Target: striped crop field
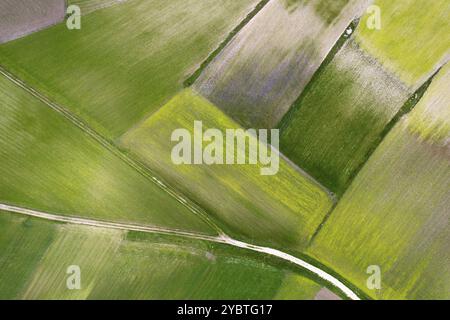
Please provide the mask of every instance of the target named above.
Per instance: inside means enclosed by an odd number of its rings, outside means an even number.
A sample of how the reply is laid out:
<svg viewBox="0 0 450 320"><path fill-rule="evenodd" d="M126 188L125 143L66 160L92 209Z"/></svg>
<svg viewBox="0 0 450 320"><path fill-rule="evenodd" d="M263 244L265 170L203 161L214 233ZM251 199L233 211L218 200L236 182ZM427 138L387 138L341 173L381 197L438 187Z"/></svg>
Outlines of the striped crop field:
<svg viewBox="0 0 450 320"><path fill-rule="evenodd" d="M19 38L48 27L55 24L62 22L65 14L65 0L34 0L30 2L29 0L2 0L0 3L0 44L9 41Z"/></svg>
<svg viewBox="0 0 450 320"><path fill-rule="evenodd" d="M86 15L100 9L103 9L111 6L120 4L130 0L68 0L67 2L69 6L71 5L75 5L79 7L81 12L81 15Z"/></svg>
<svg viewBox="0 0 450 320"><path fill-rule="evenodd" d="M304 1L274 0L269 3L228 45L205 70L194 86L203 95L244 127L259 128L275 127L306 85L341 35L353 20L361 15L368 3L364 0L356 1L341 0L337 1L318 0Z"/></svg>
<svg viewBox="0 0 450 320"><path fill-rule="evenodd" d="M171 304L156 301L145 314L162 313L200 319L216 315L273 316L284 307L304 311L291 302L278 306L276 302L254 303L250 300L450 300L450 0L0 0L0 300L179 300ZM204 303L191 300L235 300L230 304Z"/></svg>
<svg viewBox="0 0 450 320"><path fill-rule="evenodd" d="M356 35L356 39L360 46L383 63L387 70L394 74L406 85L416 88L441 66L449 60L450 26L450 3L445 0L436 0L432 1L422 0L404 0L400 1L380 0L375 0L374 4L380 8L382 15L382 25L380 30L375 32L366 27L360 28ZM369 15L362 18L362 26L365 26Z"/></svg>
<svg viewBox="0 0 450 320"><path fill-rule="evenodd" d="M122 146L139 157L139 159L160 174L172 185L178 186L182 191L204 207L224 229L241 239L248 239L298 250L306 243L332 205L332 198L316 183L281 158L279 172L272 176L261 176L260 166L240 165L175 165L171 159L171 152L175 143L170 143L172 131L177 128L184 128L193 133L194 120L202 120L205 131L209 128L216 128L220 130L240 128L238 124L233 121L208 101L191 90L187 89L171 100L156 113L147 119L139 126L126 133L121 139Z"/></svg>
<svg viewBox="0 0 450 320"><path fill-rule="evenodd" d="M106 220L136 222L165 227L193 230L209 233L213 232L206 223L150 180L137 172L131 167L59 114L5 77L0 76L0 102L2 113L0 120L0 202L56 213L99 218Z"/></svg>
<svg viewBox="0 0 450 320"><path fill-rule="evenodd" d="M26 218L0 211L0 248L2 253L0 257L0 266L2 270L0 277L0 298L43 299L230 299L296 299L324 299L337 296L315 280L296 273L288 267L269 261L262 261L255 256L249 256L244 251L221 245L215 245L202 241L88 227L74 226L49 222L35 218ZM81 271L80 290L67 290L67 269L76 265Z"/></svg>
<svg viewBox="0 0 450 320"><path fill-rule="evenodd" d="M424 97L411 114L401 120L388 135L370 159L337 206L311 246L309 250L314 256L327 264L331 265L374 298L391 299L450 299L449 240L448 224L450 220L450 162L449 143L450 139L449 96L448 85L450 78L450 66L446 66L436 77ZM367 277L366 270L369 265L380 265L383 278L381 290L368 290L365 284Z"/></svg>
<svg viewBox="0 0 450 320"><path fill-rule="evenodd" d="M14 73L44 93L56 102L63 105L83 118L94 128L113 140L141 119L159 108L181 88L183 82L208 55L245 16L256 4L256 0L204 0L200 1L194 0L132 0L90 13L82 18L81 30L68 30L64 23L17 41L10 42L0 46L0 60L3 67Z"/></svg>

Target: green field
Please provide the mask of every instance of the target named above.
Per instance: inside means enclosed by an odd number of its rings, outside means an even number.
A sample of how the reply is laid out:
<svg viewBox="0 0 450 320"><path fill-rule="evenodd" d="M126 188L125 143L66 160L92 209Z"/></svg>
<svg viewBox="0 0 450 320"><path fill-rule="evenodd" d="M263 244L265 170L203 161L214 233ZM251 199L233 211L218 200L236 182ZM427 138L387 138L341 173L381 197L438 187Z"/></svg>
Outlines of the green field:
<svg viewBox="0 0 450 320"><path fill-rule="evenodd" d="M367 25L367 16L362 19L357 28L354 36L349 39L328 64L322 67L279 125L281 129L281 150L295 163L304 169L329 189L340 196L344 193L349 184L386 133L385 129L396 119L396 115L413 95L416 90L440 67L450 47L447 34L443 34L448 29L448 6L443 5L443 1L437 1L427 4L426 14L422 14L423 7L412 1L376 1L382 12L382 30L370 30Z"/></svg>
<svg viewBox="0 0 450 320"><path fill-rule="evenodd" d="M0 202L56 213L119 221L125 221L192 230L211 233L210 227L194 214L147 178L143 176L83 132L59 114L4 77L0 75L0 103L2 113L0 119Z"/></svg>
<svg viewBox="0 0 450 320"><path fill-rule="evenodd" d="M2 254L0 258L0 298L53 299L272 299L291 299L295 298L314 299L322 286L290 269L269 261L265 261L242 250L218 244L180 238L79 226L54 223L33 218L26 218L10 213L0 212L0 247ZM79 266L81 273L81 290L68 290L66 283L68 277L67 268L73 265Z"/></svg>
<svg viewBox="0 0 450 320"><path fill-rule="evenodd" d="M450 214L450 161L449 146L450 136L448 110L449 97L448 84L450 77L450 66L446 66L434 80L425 96L408 117L403 118L387 136L344 195L308 251L314 257L327 265L333 266L336 271L374 298L389 299L450 299L450 268L448 262L450 258L448 247L450 240L448 225ZM365 285L368 276L365 270L370 265L380 265L382 274L382 289L374 291L370 290Z"/></svg>
<svg viewBox="0 0 450 320"><path fill-rule="evenodd" d="M366 160L369 153L378 141L383 130L405 103L411 93L400 81L385 71L379 63L362 51L354 41L350 39L327 66L318 73L308 88L286 116L280 125L281 133L281 150L293 161L338 195L342 195L352 178Z"/></svg>
<svg viewBox="0 0 450 320"><path fill-rule="evenodd" d="M29 36L0 46L0 64L51 98L87 120L94 128L110 138L115 138L146 116L152 113L160 107L181 88L183 82L245 16L256 4L257 0L201 0L147 0L131 0L121 4L98 10L82 18L82 30L68 30L64 23Z"/></svg>
<svg viewBox="0 0 450 320"><path fill-rule="evenodd" d="M64 18L65 14L65 4L64 0L2 0L0 3L0 44L9 41L19 38L61 22Z"/></svg>
<svg viewBox="0 0 450 320"><path fill-rule="evenodd" d="M171 159L171 152L176 143L171 141L172 130L185 127L189 132L193 131L194 120L202 120L204 129L217 128L221 130L239 128L238 124L231 120L212 104L189 89L186 89L138 127L125 134L121 139L121 144L162 176L172 185L178 186L181 190L205 209L224 230L237 237L259 243L265 243L298 250L306 243L332 205L332 201L326 192L317 184L281 159L279 172L272 176L261 176L260 165L175 165Z"/></svg>
<svg viewBox="0 0 450 320"><path fill-rule="evenodd" d="M450 0L0 0L0 225L0 299L244 299L342 299L353 295L339 291L342 284L362 299L450 299L450 60ZM277 128L280 134L280 162L276 175L261 174L270 164L248 164L251 151L226 144L226 129ZM193 140L192 159L202 137L193 128L197 120L202 122L203 130L218 129L225 144L212 152L236 160L242 153L246 164L175 164L172 156L176 143L173 132L184 128ZM63 17L65 4L81 6L81 30L69 30ZM69 265L81 268L81 289L71 291L67 286ZM381 289L368 288L369 266L381 267ZM373 4L381 10L381 30L368 27L373 16L366 9ZM285 255L295 256L317 268L303 268ZM245 146L267 147L251 134ZM202 147L212 147L206 139Z"/></svg>
<svg viewBox="0 0 450 320"><path fill-rule="evenodd" d="M245 26L222 52L209 65L194 85L195 89L245 128L271 128L276 126L317 70L331 49L353 19L361 15L369 1L363 0L350 1L346 0L333 1L325 0L294 1L290 0L275 0L269 2L251 22Z"/></svg>
<svg viewBox="0 0 450 320"><path fill-rule="evenodd" d="M374 4L380 7L382 20L381 30L370 30L366 24L369 14L362 19L356 37L359 44L368 52L383 63L388 70L396 75L407 85L416 88L422 83L449 58L450 40L450 2L446 0L404 0L400 1L384 0L375 0Z"/></svg>

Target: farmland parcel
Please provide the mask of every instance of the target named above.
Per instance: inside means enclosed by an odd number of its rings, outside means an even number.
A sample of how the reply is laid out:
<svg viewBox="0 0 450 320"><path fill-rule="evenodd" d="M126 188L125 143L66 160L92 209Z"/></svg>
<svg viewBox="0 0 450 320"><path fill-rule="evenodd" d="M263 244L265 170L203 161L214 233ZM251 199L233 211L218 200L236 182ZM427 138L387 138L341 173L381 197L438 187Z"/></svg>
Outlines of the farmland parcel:
<svg viewBox="0 0 450 320"><path fill-rule="evenodd" d="M0 202L51 212L90 217L95 217L107 220L138 222L159 226L192 230L203 232L213 232L202 220L151 181L139 173L62 116L5 77L0 76L0 102L2 114L0 120Z"/></svg>
<svg viewBox="0 0 450 320"><path fill-rule="evenodd" d="M122 146L138 157L146 164L166 179L170 184L179 186L183 192L202 206L226 232L240 239L247 239L253 242L269 244L284 248L300 249L308 240L324 216L331 207L332 201L327 192L311 179L282 159L278 173L273 176L261 176L259 165L176 165L172 162L171 153L175 142L171 143L172 132L176 129L183 128L192 133L195 119L202 121L204 129L213 128L225 131L225 129L240 129L239 125L233 121L208 101L191 90L187 89L171 100L162 108L139 126L126 133L120 140Z"/></svg>
<svg viewBox="0 0 450 320"><path fill-rule="evenodd" d="M276 297L282 299L293 299L297 298L314 299L323 289L321 285L288 268L270 261L264 261L257 255L251 255L240 249L191 239L138 233L54 223L34 218L28 218L0 211L0 267L2 271L0 275L0 298L5 299L15 298L40 299L270 299ZM66 272L70 266L80 267L80 289L68 289L67 284L70 274Z"/></svg>
<svg viewBox="0 0 450 320"><path fill-rule="evenodd" d="M448 84L450 80L450 66L446 66L437 76L424 97L411 114L403 118L388 135L350 186L311 246L309 252L347 278L374 298L391 299L450 299L450 282L449 252L450 234L448 226L450 219L450 159L449 146L450 136L449 97ZM382 288L378 290L369 290L366 285L366 270L369 265L379 265L382 272Z"/></svg>
<svg viewBox="0 0 450 320"><path fill-rule="evenodd" d="M65 0L35 0L31 1L27 0L2 0L0 3L0 44L9 41L16 39L50 26L62 21L65 15Z"/></svg>
<svg viewBox="0 0 450 320"><path fill-rule="evenodd" d="M82 30L68 30L64 23L22 39L0 46L0 64L7 69L58 103L63 105L88 121L90 125L113 140L141 119L158 109L182 87L182 83L208 55L245 16L257 4L256 0L204 0L200 1L194 0L131 0L97 11L82 17Z"/></svg>
<svg viewBox="0 0 450 320"><path fill-rule="evenodd" d="M332 61L318 72L303 94L280 124L281 132L281 150L293 161L338 195L342 195L355 175L385 134L385 129L405 107L415 103L414 93L442 65L449 53L450 43L447 30L450 30L448 1L424 1L422 6L415 1L376 1L383 13L382 26L381 30L371 30L366 23L367 17L363 18L354 35L334 57ZM413 54L407 57L415 62L406 63L405 53L411 50ZM424 5L429 9L425 12L421 12ZM390 50L400 45L395 53ZM420 46L420 50L406 48L416 48ZM366 49L368 43L372 46ZM395 9L396 13L390 12Z"/></svg>
<svg viewBox="0 0 450 320"><path fill-rule="evenodd" d="M194 86L205 97L246 128L270 128L276 125L304 88L338 39L353 19L360 16L369 1L350 1L346 0L332 1L320 0L298 1L275 0L268 3L264 9L238 34L205 70Z"/></svg>

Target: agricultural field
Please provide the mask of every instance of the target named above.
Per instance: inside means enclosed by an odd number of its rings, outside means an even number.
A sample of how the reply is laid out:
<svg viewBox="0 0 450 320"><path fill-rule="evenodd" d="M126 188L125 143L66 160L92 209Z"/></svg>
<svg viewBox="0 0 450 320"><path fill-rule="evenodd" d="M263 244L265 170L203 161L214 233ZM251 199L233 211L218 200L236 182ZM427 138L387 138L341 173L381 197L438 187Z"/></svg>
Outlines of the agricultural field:
<svg viewBox="0 0 450 320"><path fill-rule="evenodd" d="M450 219L450 159L449 146L450 136L449 97L448 84L450 80L450 66L446 66L433 81L424 97L410 114L402 119L386 137L347 191L307 251L325 264L332 265L335 270L374 298L381 299L450 299L450 284L449 252L450 234L447 230ZM368 290L365 284L367 277L366 270L369 265L379 265L382 273L382 286L380 290Z"/></svg>
<svg viewBox="0 0 450 320"><path fill-rule="evenodd" d="M281 150L294 162L339 196L344 192L355 175L384 136L386 128L407 103L415 103L408 100L441 65L450 47L449 42L441 41L447 36L440 33L448 29L448 20L441 0L426 5L430 10L425 15L417 14L415 10L422 7L411 1L394 2L390 1L377 1L381 8L383 24L381 30L370 30L367 25L367 17L363 18L354 35L344 45L329 63L320 70L287 115L283 119L279 126L281 130ZM412 48L423 47L407 57L415 60L409 63L403 58L406 44ZM393 55L391 43L402 46L397 55ZM366 46L367 43L378 46L376 51ZM405 64L392 69L396 61ZM432 19L433 23L425 26L427 19ZM436 33L434 24L442 25ZM376 40L388 42L386 46ZM406 21L412 21L409 25Z"/></svg>
<svg viewBox="0 0 450 320"><path fill-rule="evenodd" d="M241 250L219 244L213 244L202 241L163 236L54 223L34 218L28 218L0 211L0 227L2 231L0 238L1 255L0 264L2 271L0 286L0 298L53 299L263 299L277 298L282 299L292 299L300 297L306 299L323 298L323 290L333 297L332 292L313 280L296 273L289 268L269 261L262 262L255 256L250 256ZM77 265L81 272L80 290L67 290L66 283L68 278L67 267ZM294 290L285 290L294 284ZM23 263L25 257L27 264Z"/></svg>
<svg viewBox="0 0 450 320"><path fill-rule="evenodd" d="M67 1L68 5L78 5L81 11L81 15L86 15L92 12L97 10L106 8L115 5L125 2L130 0L69 0Z"/></svg>
<svg viewBox="0 0 450 320"><path fill-rule="evenodd" d="M450 88L450 2L443 0L0 0L0 299L65 299L84 300L107 299L226 299L231 300L450 299ZM65 12L69 4L81 7L81 29L69 29L70 13ZM81 274L80 288L70 288L70 274L79 269ZM371 287L378 275L370 272L379 269L379 286Z"/></svg>
<svg viewBox="0 0 450 320"><path fill-rule="evenodd" d="M194 85L195 89L220 108L229 116L246 128L274 128L288 110L310 80L336 42L352 21L363 13L369 2L365 0L352 1L344 0L335 1L319 0L275 0L269 2L254 19L244 27L241 31L209 65Z"/></svg>
<svg viewBox="0 0 450 320"><path fill-rule="evenodd" d="M374 57L382 62L386 69L397 76L403 82L414 89L424 82L441 66L449 60L450 26L450 3L445 0L404 0L400 1L382 0L375 0L374 4L380 8L382 15L382 22L381 29L376 32L365 27L370 14L362 18L361 25L356 35L356 40L362 48Z"/></svg>
<svg viewBox="0 0 450 320"><path fill-rule="evenodd" d="M2 0L0 3L0 44L9 41L16 39L61 22L65 15L65 0L35 0L31 1L25 0Z"/></svg>
<svg viewBox="0 0 450 320"><path fill-rule="evenodd" d="M194 120L202 121L204 129L216 128L220 130L240 128L238 124L229 118L211 103L190 89L186 89L138 126L126 133L120 140L121 145L162 176L172 185L178 186L182 192L202 206L224 230L241 239L248 239L257 243L266 243L296 250L302 249L332 205L332 199L318 184L281 158L278 174L271 176L260 175L260 165L229 165L225 164L209 165L177 165L172 162L171 153L175 143L170 143L173 129L184 128L193 133ZM229 144L225 148L230 149Z"/></svg>
<svg viewBox="0 0 450 320"><path fill-rule="evenodd" d="M351 38L336 55L332 61L321 71L298 102L280 124L281 137L280 141L281 149L289 158L313 176L324 185L339 196L343 194L352 178L366 160L369 153L378 142L380 136L386 126L406 102L411 94L407 87L392 75L386 72L378 62L361 50Z"/></svg>
<svg viewBox="0 0 450 320"><path fill-rule="evenodd" d="M61 214L82 216L108 220L134 222L159 226L192 230L208 233L214 232L206 223L150 180L139 173L62 116L5 77L0 76L0 104L1 108L0 127L0 202Z"/></svg>
<svg viewBox="0 0 450 320"><path fill-rule="evenodd" d="M111 139L118 137L142 118L152 114L183 87L182 83L219 44L227 35L257 4L257 0L204 0L200 1L194 0L132 0L90 13L81 18L82 30L68 30L64 23L34 34L23 39L0 45L0 63L5 68L58 103L63 105L83 118L95 129Z"/></svg>

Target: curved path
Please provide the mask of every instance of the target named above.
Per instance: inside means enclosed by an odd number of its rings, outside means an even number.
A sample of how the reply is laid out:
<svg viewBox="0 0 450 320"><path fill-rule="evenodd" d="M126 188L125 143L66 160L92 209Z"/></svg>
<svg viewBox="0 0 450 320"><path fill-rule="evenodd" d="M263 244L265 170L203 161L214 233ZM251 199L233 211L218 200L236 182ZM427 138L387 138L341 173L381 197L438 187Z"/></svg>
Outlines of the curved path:
<svg viewBox="0 0 450 320"><path fill-rule="evenodd" d="M233 239L228 236L223 234L219 236L211 236L174 229L163 228L161 227L145 226L133 224L111 222L91 219L82 218L58 215L0 203L0 210L17 213L53 221L105 228L163 234L180 236L195 239L219 243L254 251L277 257L308 270L339 289L348 297L353 300L360 300L357 294L340 281L333 276L319 268L303 260L276 249L254 245Z"/></svg>
<svg viewBox="0 0 450 320"><path fill-rule="evenodd" d="M211 226L220 235L216 236L211 236L174 229L159 227L113 222L59 215L0 203L0 210L17 213L49 220L53 221L105 228L173 235L213 242L229 245L266 254L280 258L308 270L337 288L343 292L349 298L355 300L360 300L357 294L336 278L323 270L303 260L276 249L254 245L233 239L228 236L210 219L205 211L187 198L180 194L158 178L148 167L124 154L110 141L91 128L82 120L65 108L55 103L6 70L0 64L0 75L4 76L17 85L63 116L90 136L141 174L148 178L164 190Z"/></svg>

